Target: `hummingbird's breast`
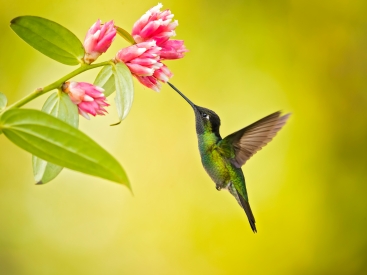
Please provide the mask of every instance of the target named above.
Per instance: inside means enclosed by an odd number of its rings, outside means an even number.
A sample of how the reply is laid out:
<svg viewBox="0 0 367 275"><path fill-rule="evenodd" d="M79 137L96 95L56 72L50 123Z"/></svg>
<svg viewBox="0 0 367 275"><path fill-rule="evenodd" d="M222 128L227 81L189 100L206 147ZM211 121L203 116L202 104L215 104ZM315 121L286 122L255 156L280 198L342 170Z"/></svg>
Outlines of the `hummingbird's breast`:
<svg viewBox="0 0 367 275"><path fill-rule="evenodd" d="M226 188L231 182L236 173L237 172L233 170L233 166L228 159L224 158L218 149L217 144L220 139L212 133L205 133L201 135L198 135L199 145L199 149L202 163L206 171L215 183L218 190L219 189Z"/></svg>

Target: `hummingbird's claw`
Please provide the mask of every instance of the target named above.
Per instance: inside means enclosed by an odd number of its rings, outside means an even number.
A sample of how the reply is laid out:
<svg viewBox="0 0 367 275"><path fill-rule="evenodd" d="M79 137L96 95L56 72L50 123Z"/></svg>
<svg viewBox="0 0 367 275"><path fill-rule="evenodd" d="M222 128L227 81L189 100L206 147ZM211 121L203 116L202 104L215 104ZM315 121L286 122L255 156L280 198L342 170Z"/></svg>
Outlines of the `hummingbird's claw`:
<svg viewBox="0 0 367 275"><path fill-rule="evenodd" d="M221 190L221 186L217 185L216 184L216 188L219 192Z"/></svg>

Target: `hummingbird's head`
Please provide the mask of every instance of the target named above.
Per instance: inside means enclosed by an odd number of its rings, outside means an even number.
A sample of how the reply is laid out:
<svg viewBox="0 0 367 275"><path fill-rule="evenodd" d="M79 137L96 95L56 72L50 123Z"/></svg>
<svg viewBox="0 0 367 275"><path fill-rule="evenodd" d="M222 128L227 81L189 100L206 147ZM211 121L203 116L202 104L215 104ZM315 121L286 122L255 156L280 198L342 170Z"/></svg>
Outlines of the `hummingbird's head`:
<svg viewBox="0 0 367 275"><path fill-rule="evenodd" d="M170 86L186 100L192 107L195 113L196 125L196 130L197 134L202 134L205 132L213 132L219 137L220 137L219 132L220 123L220 119L218 115L213 111L206 108L202 107L196 105L190 100L174 86L171 83L167 82Z"/></svg>
<svg viewBox="0 0 367 275"><path fill-rule="evenodd" d="M220 119L218 115L213 111L209 109L195 105L193 107L195 113L196 123L196 128L197 134L202 134L205 132L211 132L215 133L218 137L220 137L219 132L220 123Z"/></svg>

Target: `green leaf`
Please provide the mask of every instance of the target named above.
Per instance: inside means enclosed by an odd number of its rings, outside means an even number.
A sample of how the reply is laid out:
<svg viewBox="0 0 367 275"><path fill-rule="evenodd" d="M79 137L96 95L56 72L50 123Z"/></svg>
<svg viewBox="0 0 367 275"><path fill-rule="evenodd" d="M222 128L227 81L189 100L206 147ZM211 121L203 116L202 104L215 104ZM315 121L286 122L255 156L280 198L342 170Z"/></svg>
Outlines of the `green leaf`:
<svg viewBox="0 0 367 275"><path fill-rule="evenodd" d="M17 35L34 48L49 57L61 63L68 65L77 65L82 62L84 55L84 49L82 44L78 38L70 31L57 23L44 18L33 16L20 16L12 20L10 27L15 31Z"/></svg>
<svg viewBox="0 0 367 275"><path fill-rule="evenodd" d="M54 164L46 161L37 157L33 155L32 156L32 161L33 173L36 184L44 184L49 182L52 180L62 171L63 167Z"/></svg>
<svg viewBox="0 0 367 275"><path fill-rule="evenodd" d="M5 95L1 93L0 94L0 112L4 109L6 108L7 104L7 99ZM0 130L0 134L2 134L1 128Z"/></svg>
<svg viewBox="0 0 367 275"><path fill-rule="evenodd" d="M118 63L112 67L112 70L115 78L116 94L115 101L118 114L119 118L120 119L118 123L114 124L115 125L119 124L126 117L130 110L132 105L134 93L134 89L133 84L132 75L130 71L127 66L123 63Z"/></svg>
<svg viewBox="0 0 367 275"><path fill-rule="evenodd" d="M53 93L46 101L42 109L46 113L50 114L55 117L63 121L76 128L78 127L79 119L78 109L76 105L72 103L68 95L64 93L61 92L57 93ZM35 156L32 156L32 162L34 178L37 184L43 184L48 182L55 178L58 174L62 171L63 167L54 164L41 159Z"/></svg>
<svg viewBox="0 0 367 275"><path fill-rule="evenodd" d="M136 44L135 40L134 39L131 35L130 33L123 29L117 26L115 26L117 33L122 37L128 42L132 44Z"/></svg>
<svg viewBox="0 0 367 275"><path fill-rule="evenodd" d="M0 111L4 109L7 105L7 97L2 93L0 93Z"/></svg>
<svg viewBox="0 0 367 275"><path fill-rule="evenodd" d="M112 66L110 65L106 65L108 66L104 66L97 76L93 85L101 87L106 91L104 91L104 95L107 97L113 93L116 90L115 85L115 79L112 70Z"/></svg>
<svg viewBox="0 0 367 275"><path fill-rule="evenodd" d="M8 139L23 149L38 157L54 164L74 170L106 179L123 184L130 188L129 182L125 172L118 162L106 151L99 145L81 131L58 119L41 111L26 109L11 109L2 114L0 118L0 128Z"/></svg>
<svg viewBox="0 0 367 275"><path fill-rule="evenodd" d="M61 92L57 92L52 94L46 101L42 109L43 112L50 114L55 117L63 121L76 128L78 128L79 121L78 106L71 102L69 96L65 93Z"/></svg>

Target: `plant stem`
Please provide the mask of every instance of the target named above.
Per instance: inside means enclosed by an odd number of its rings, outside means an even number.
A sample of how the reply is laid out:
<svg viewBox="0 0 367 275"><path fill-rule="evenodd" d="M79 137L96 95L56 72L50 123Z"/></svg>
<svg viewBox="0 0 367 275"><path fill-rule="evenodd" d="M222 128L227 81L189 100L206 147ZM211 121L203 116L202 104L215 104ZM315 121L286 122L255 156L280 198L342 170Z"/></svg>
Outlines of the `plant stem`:
<svg viewBox="0 0 367 275"><path fill-rule="evenodd" d="M99 63L89 65L87 64L83 64L77 69L73 71L56 81L42 88L39 88L30 94L14 103L3 110L2 112L15 108L18 108L22 106L36 98L52 90L56 89L61 88L64 82L77 75L85 71L99 67L111 64L112 61L107 61Z"/></svg>

